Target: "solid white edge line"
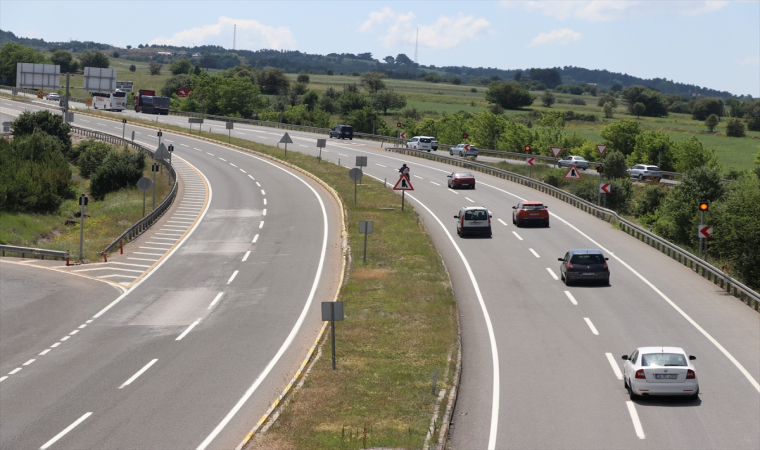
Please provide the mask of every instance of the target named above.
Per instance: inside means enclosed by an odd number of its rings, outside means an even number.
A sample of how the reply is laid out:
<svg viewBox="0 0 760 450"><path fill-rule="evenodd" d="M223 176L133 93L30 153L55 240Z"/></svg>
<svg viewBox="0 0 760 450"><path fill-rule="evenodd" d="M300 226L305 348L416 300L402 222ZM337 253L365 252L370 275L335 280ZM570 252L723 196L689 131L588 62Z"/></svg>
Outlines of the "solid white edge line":
<svg viewBox="0 0 760 450"><path fill-rule="evenodd" d="M141 369L126 381L120 386L119 385L119 389L122 389L124 387L129 385L136 379L151 367L158 359L153 359Z"/></svg>
<svg viewBox="0 0 760 450"><path fill-rule="evenodd" d="M250 250L246 252L242 260L242 262L245 262L248 258L251 252Z"/></svg>
<svg viewBox="0 0 760 450"><path fill-rule="evenodd" d="M230 284L235 278L239 272L239 270L235 270L227 282L227 284Z"/></svg>
<svg viewBox="0 0 760 450"><path fill-rule="evenodd" d="M537 252L534 249L530 248L529 249L529 250L535 257L540 258L540 257Z"/></svg>
<svg viewBox="0 0 760 450"><path fill-rule="evenodd" d="M604 247L570 223L553 213L549 214L560 220L593 243L601 250L607 253L623 265L652 289L672 307L714 345L730 360L749 381L759 394L760 392L760 385L736 358L732 355L714 338L678 306L667 296L649 281L615 254Z"/></svg>
<svg viewBox="0 0 760 450"><path fill-rule="evenodd" d="M477 281L467 259L451 235L448 229L434 213L427 206L412 195L407 194L408 197L415 201L424 208L432 215L442 228L459 255L467 271L482 310L488 331L491 348L493 371L493 386L491 416L488 446L488 450L495 450L498 424L500 389L498 352L496 342L493 326L486 306Z"/></svg>
<svg viewBox="0 0 760 450"><path fill-rule="evenodd" d="M558 276L555 274L551 268L546 268L546 269L554 279L555 280L559 280Z"/></svg>
<svg viewBox="0 0 760 450"><path fill-rule="evenodd" d="M623 376L621 371L616 361L611 353L605 353L606 357L610 364L614 373L618 380L623 380Z"/></svg>
<svg viewBox="0 0 760 450"><path fill-rule="evenodd" d="M201 318L198 318L198 319L186 328L175 340L178 341L182 340L201 320Z"/></svg>
<svg viewBox="0 0 760 450"><path fill-rule="evenodd" d="M576 300L570 292L570 291L565 290L567 291L564 291L566 295L573 305L578 305L578 304Z"/></svg>
<svg viewBox="0 0 760 450"><path fill-rule="evenodd" d="M594 335L599 335L599 333L589 318L585 317L584 316L584 320L587 324L591 330Z"/></svg>
<svg viewBox="0 0 760 450"><path fill-rule="evenodd" d="M626 401L626 405L632 420L634 427L636 433L639 439L645 439L645 436L642 425L639 419L635 406L634 402L630 401Z"/></svg>
<svg viewBox="0 0 760 450"><path fill-rule="evenodd" d="M225 292L221 292L217 294L217 295L214 299L210 304L207 309L209 309L209 310L220 300L224 293Z"/></svg>
<svg viewBox="0 0 760 450"><path fill-rule="evenodd" d="M77 420L62 431L42 446L41 445L40 450L44 450L48 448L56 442L74 428L89 417L93 412L87 412Z"/></svg>
<svg viewBox="0 0 760 450"><path fill-rule="evenodd" d="M319 283L323 269L326 255L329 233L329 227L326 209L323 199L315 189L303 179L294 173L274 163L260 157L240 152L243 154L266 163L294 177L308 187L314 194L317 198L320 204L323 216L323 237L322 248L318 266L309 295L302 311L292 330L278 351L259 376L212 432L197 448L197 450L203 450L210 445L213 440L242 407L268 375L282 356L292 343L306 318L307 314L315 296Z"/></svg>
<svg viewBox="0 0 760 450"><path fill-rule="evenodd" d="M141 279L120 296L92 317L95 319L101 316L111 308L117 304L156 272L184 243L193 233L202 221L206 214L211 203L212 197L212 188L210 183L206 177L201 171L196 172L205 180L208 187L208 202L206 206L195 224L187 233L186 235L158 264ZM195 166L194 166L180 157L176 157L182 161L195 169ZM159 239L168 239L166 238L156 238Z"/></svg>
<svg viewBox="0 0 760 450"><path fill-rule="evenodd" d="M522 241L523 239L524 238L520 237L518 233L514 231L511 232L518 238L518 239Z"/></svg>

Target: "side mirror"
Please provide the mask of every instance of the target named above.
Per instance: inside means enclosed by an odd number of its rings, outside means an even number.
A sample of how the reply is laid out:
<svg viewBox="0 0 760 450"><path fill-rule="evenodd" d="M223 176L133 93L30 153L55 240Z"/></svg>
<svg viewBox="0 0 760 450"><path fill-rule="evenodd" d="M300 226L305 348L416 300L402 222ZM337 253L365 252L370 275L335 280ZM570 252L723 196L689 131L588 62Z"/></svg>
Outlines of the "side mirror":
<svg viewBox="0 0 760 450"><path fill-rule="evenodd" d="M620 358L623 360L627 360L629 359L628 355L624 355Z"/></svg>
<svg viewBox="0 0 760 450"><path fill-rule="evenodd" d="M492 218L493 217L490 213L489 216L489 218Z"/></svg>
<svg viewBox="0 0 760 450"><path fill-rule="evenodd" d="M453 216L455 219L459 219L459 217L460 216L457 215Z"/></svg>
<svg viewBox="0 0 760 450"><path fill-rule="evenodd" d="M516 206L512 206L512 209L516 209Z"/></svg>
<svg viewBox="0 0 760 450"><path fill-rule="evenodd" d="M564 258L558 258L558 261L564 261Z"/></svg>
<svg viewBox="0 0 760 450"><path fill-rule="evenodd" d="M451 175L447 175L447 178L451 178L453 176Z"/></svg>
<svg viewBox="0 0 760 450"><path fill-rule="evenodd" d="M604 257L605 261L609 260L609 258L605 257L605 259Z"/></svg>
<svg viewBox="0 0 760 450"><path fill-rule="evenodd" d="M692 361L697 359L696 356L690 355L689 357L689 361L690 360Z"/></svg>
<svg viewBox="0 0 760 450"><path fill-rule="evenodd" d="M545 205L544 208L547 209L548 209L548 206Z"/></svg>

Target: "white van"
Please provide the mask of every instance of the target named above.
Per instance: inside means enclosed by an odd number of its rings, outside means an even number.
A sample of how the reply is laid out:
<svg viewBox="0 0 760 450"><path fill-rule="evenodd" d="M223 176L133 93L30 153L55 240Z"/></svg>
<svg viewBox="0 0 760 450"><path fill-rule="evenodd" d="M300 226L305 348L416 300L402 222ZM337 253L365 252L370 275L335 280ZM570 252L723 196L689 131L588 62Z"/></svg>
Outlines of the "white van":
<svg viewBox="0 0 760 450"><path fill-rule="evenodd" d="M421 150L425 150L429 152L432 150L432 142L434 139L433 137L425 136L415 136L406 144L406 148Z"/></svg>

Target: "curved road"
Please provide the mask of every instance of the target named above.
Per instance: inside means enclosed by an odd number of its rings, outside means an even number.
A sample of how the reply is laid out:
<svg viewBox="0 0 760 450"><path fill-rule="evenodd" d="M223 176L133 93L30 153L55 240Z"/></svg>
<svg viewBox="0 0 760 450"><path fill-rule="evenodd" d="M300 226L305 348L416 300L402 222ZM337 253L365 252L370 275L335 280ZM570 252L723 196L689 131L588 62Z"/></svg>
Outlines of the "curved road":
<svg viewBox="0 0 760 450"><path fill-rule="evenodd" d="M760 316L698 275L659 252L583 212L529 188L477 172L478 189L474 191L447 190L445 175L455 169L448 165L383 151L377 142L328 140L324 159L352 166L355 156L369 156L365 174L394 182L401 163L410 164L415 191L408 197L424 221L451 274L462 320L463 358L462 382L451 434L452 448L759 448L760 439ZM698 400L646 399L630 402L618 374L622 367L620 356L639 346L677 345L696 357L701 392ZM610 259L611 287L565 286L557 279L559 258L570 248L601 248ZM454 216L462 205L486 205L493 213L493 239L463 239L456 237ZM552 213L552 228L515 228L511 222L511 207L521 199L544 201ZM236 124L235 135L274 146L285 131ZM288 131L295 142L289 149L316 155L315 134ZM186 126L186 118L161 116L159 120ZM223 124L208 121L203 128L218 126L221 133Z"/></svg>

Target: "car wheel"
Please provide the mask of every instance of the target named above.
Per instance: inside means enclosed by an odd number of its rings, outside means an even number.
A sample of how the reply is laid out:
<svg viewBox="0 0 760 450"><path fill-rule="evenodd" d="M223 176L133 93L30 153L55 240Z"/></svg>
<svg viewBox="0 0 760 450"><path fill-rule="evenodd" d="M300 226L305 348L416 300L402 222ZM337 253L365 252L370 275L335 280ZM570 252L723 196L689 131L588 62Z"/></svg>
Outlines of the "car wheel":
<svg viewBox="0 0 760 450"><path fill-rule="evenodd" d="M641 175L638 176L638 181L641 182L644 180L643 176Z"/></svg>
<svg viewBox="0 0 760 450"><path fill-rule="evenodd" d="M352 140L354 138L350 137L349 140Z"/></svg>
<svg viewBox="0 0 760 450"><path fill-rule="evenodd" d="M628 387L628 391L630 400L634 400L638 398L638 394L637 396L633 391L631 386L629 382Z"/></svg>
<svg viewBox="0 0 760 450"><path fill-rule="evenodd" d="M627 390L629 386L628 385L627 379L624 376L624 388Z"/></svg>
<svg viewBox="0 0 760 450"><path fill-rule="evenodd" d="M567 286L571 286L572 284L572 283L569 278L569 276L565 275L564 280L564 284Z"/></svg>
<svg viewBox="0 0 760 450"><path fill-rule="evenodd" d="M522 226L522 224L520 220L518 218L515 222L515 224L518 228Z"/></svg>
<svg viewBox="0 0 760 450"><path fill-rule="evenodd" d="M548 227L546 228L550 227L550 222L548 219L545 224L545 227Z"/></svg>
<svg viewBox="0 0 760 450"><path fill-rule="evenodd" d="M516 221L513 214L512 221L513 225L517 224L516 223Z"/></svg>
<svg viewBox="0 0 760 450"><path fill-rule="evenodd" d="M560 269L560 280L563 282L565 282L565 277L564 275L561 271Z"/></svg>

